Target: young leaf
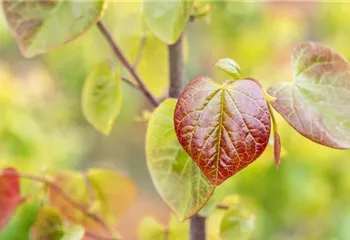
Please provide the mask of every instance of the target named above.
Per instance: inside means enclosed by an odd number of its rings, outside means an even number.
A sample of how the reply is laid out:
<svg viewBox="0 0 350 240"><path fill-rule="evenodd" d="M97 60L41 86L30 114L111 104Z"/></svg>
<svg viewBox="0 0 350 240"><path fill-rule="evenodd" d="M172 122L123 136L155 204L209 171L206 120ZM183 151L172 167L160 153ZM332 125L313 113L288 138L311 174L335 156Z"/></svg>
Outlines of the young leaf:
<svg viewBox="0 0 350 240"><path fill-rule="evenodd" d="M261 155L268 143L271 128L270 123L270 117L267 104L261 89L253 80L226 81L222 86L218 84L206 77L199 77L190 82L180 97L176 106L174 121L176 133L179 141L186 151L202 170L210 181L215 185L219 185L224 181L251 163Z"/></svg>
<svg viewBox="0 0 350 240"><path fill-rule="evenodd" d="M147 164L154 184L158 192L165 201L180 220L183 220L193 215L200 210L210 197L215 187L210 183L202 172L186 153L178 142L176 136L174 128L173 119L174 111L176 103L176 99L167 99L154 111L149 122L146 138L146 150Z"/></svg>
<svg viewBox="0 0 350 240"><path fill-rule="evenodd" d="M49 207L43 207L39 212L37 216L37 218L31 230L31 240L59 240L63 237L64 233L63 228L63 222L62 218L58 212L54 209Z"/></svg>
<svg viewBox="0 0 350 240"><path fill-rule="evenodd" d="M24 199L20 196L20 181L19 176L15 169L11 168L7 168L0 171L0 232L4 228L10 219L11 219L12 215L17 207Z"/></svg>
<svg viewBox="0 0 350 240"><path fill-rule="evenodd" d="M163 1L145 1L143 7L144 8L143 17L145 22L148 27L159 39L168 44L172 44L176 42L184 30L190 17L191 11L193 4L193 0L176 0L167 2Z"/></svg>
<svg viewBox="0 0 350 240"><path fill-rule="evenodd" d="M17 208L16 212L13 217L7 225L3 230L0 230L0 239L9 240L29 240L30 233L30 229L34 223L36 219L39 209L39 204L35 202L25 202Z"/></svg>
<svg viewBox="0 0 350 240"><path fill-rule="evenodd" d="M87 178L82 174L74 172L64 171L56 173L53 177L55 182L61 186L65 191L69 195L86 208L102 217L111 228L115 229L121 216L132 203L136 196L136 188L129 178L120 175L112 170L102 169L91 169L86 174ZM93 232L108 236L104 229L100 225L70 204L58 193L53 189L49 187L49 198L52 206L59 210L62 215L73 223L79 224ZM89 186L87 183L87 179L89 182Z"/></svg>
<svg viewBox="0 0 350 240"><path fill-rule="evenodd" d="M241 79L240 72L241 74L241 70L239 66L234 60L227 58L223 59L218 59L220 60L216 63L216 67L226 73L234 79L236 80Z"/></svg>
<svg viewBox="0 0 350 240"><path fill-rule="evenodd" d="M84 116L95 128L106 135L110 133L115 120L120 111L121 105L121 97L122 93L121 86L121 75L119 66L116 69L110 61L103 62L93 70L87 78L84 85L82 95L82 107Z"/></svg>
<svg viewBox="0 0 350 240"><path fill-rule="evenodd" d="M276 84L268 89L268 92L278 99L270 104L283 116L292 127L296 129L299 133L313 141L329 147L341 149L346 149L350 148L350 111L349 107L350 97L350 66L339 54L322 44L310 42L304 42L297 45L293 51L291 60L294 82L285 82Z"/></svg>
<svg viewBox="0 0 350 240"><path fill-rule="evenodd" d="M39 1L3 1L3 7L5 16L9 26L12 31L23 54L27 57L31 57L49 51L75 39L95 24L100 18L105 7L105 1L78 2L70 1Z"/></svg>

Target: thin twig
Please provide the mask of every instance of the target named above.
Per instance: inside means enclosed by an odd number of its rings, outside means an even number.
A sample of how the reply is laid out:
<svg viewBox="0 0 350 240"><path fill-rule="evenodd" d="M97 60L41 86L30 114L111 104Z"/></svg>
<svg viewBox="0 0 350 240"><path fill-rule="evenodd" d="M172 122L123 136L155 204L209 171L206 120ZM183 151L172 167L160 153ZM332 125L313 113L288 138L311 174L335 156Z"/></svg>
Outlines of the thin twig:
<svg viewBox="0 0 350 240"><path fill-rule="evenodd" d="M61 195L60 196L64 198L67 202L68 203L76 209L80 211L100 225L106 232L112 236L113 236L113 232L100 216L91 212L83 205L78 202L69 195L66 193L64 191L61 187L52 181L44 177L42 177L25 173L18 173L21 178L28 179L34 181L40 182L51 188ZM5 172L2 174L11 175L11 173L10 173ZM115 238L110 238L107 240L118 240ZM100 238L97 239L103 239L103 237L99 236Z"/></svg>
<svg viewBox="0 0 350 240"><path fill-rule="evenodd" d="M99 29L104 36L111 47L113 51L113 52L122 64L125 67L135 80L139 86L144 95L150 102L154 107L158 107L158 101L151 93L147 88L139 76L128 61L114 40L109 32L101 21L100 20L97 24L97 25Z"/></svg>
<svg viewBox="0 0 350 240"><path fill-rule="evenodd" d="M122 80L132 87L138 90L141 90L139 86L130 80L124 77L122 77Z"/></svg>
<svg viewBox="0 0 350 240"><path fill-rule="evenodd" d="M147 38L144 34L141 39L139 49L134 62L132 66L134 70L135 69L136 70L138 64L142 56L143 51L146 44Z"/></svg>

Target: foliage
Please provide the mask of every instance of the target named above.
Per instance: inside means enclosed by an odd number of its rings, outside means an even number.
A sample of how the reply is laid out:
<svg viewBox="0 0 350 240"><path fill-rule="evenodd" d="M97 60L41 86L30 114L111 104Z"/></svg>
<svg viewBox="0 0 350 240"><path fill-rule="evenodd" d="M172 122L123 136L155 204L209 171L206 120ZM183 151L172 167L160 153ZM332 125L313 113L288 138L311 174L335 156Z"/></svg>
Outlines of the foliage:
<svg viewBox="0 0 350 240"><path fill-rule="evenodd" d="M270 22L272 14L260 15L258 7L232 8L232 3L221 2L209 4L183 0L171 2L144 2L141 15L139 2L119 9L114 31L124 30L115 37L101 21L103 13L107 21L113 14L108 17L107 1L83 3L61 1L3 2L4 16L24 56L32 57L60 47L80 36L90 36L96 24L111 47L111 51L118 59L118 68L113 68L105 54L95 50L93 60L85 60L79 53L86 51L96 39L92 36L85 47L74 49L74 77L88 75L83 87L81 108L86 119L94 128L106 135L110 134L122 106L129 108L128 95L123 93L123 103L121 80L127 83L134 89L141 92L156 107L149 120L146 136L146 155L149 172L159 194L182 223L172 217L166 227L152 218L146 218L140 226L139 239L186 239L190 226L186 219L198 213L204 215L210 223L207 232L209 239L249 239L266 223L256 222L256 209L251 210L239 196L227 197L232 191L255 196L260 204L269 210L293 205L288 196L300 196L301 205L312 212L317 210L329 200L320 200L311 193L321 185L325 187L320 177L330 165L326 165L312 179L299 165L309 156L303 152L288 137L290 132L284 123L278 129L274 108L294 128L306 138L325 146L340 149L349 149L349 114L347 110L348 95L349 65L341 55L324 45L313 42L299 42L292 52L291 66L293 82L274 83L266 92L261 81L243 76L243 72L234 60L222 55L232 48L240 58L244 71L259 73L259 79L270 78L273 69L267 67L269 56L273 52L267 43L271 41L276 42L276 52L292 39L292 34L282 32L272 23L273 38L266 37L261 22ZM136 195L136 188L130 179L108 169L94 168L80 173L73 171L38 171L33 175L22 172L17 165L4 162L1 166L16 165L16 168L2 168L0 176L0 239L92 239L101 238L120 239L117 229L121 217L130 206ZM186 86L179 99L164 99L168 69L166 48L169 44L182 43L184 31L190 20L199 29L201 23L196 23L201 19L209 20L211 16L220 21L213 22L215 36L225 36L227 42L216 45L215 57L221 58L215 65L232 78L221 83L208 63L201 70L190 68L194 73L202 72L219 82L203 76L195 78ZM4 123L0 130L7 150L21 145L22 156L33 150L31 141L22 137L16 121L24 116L4 107L3 117ZM277 178L260 174L263 179L257 179L254 172L261 168L271 175L276 176L267 163L256 163L246 170L246 175L235 175L259 158L270 158L262 153L266 150L275 159L276 165L280 167L280 156L283 152L281 138L288 147L293 164L286 161ZM203 54L203 59L209 59L203 47L207 40L202 37L194 40ZM16 94L0 93L1 106L12 105L7 101ZM326 151L309 144L312 148L315 159L325 159L322 153ZM24 179L37 182L31 195ZM231 12L236 18L217 15L224 10ZM274 221L285 219L276 211L272 213ZM77 69L76 62L85 64L86 72ZM336 174L339 182L347 180L343 175ZM125 26L124 21L128 17L131 28ZM279 200L270 201L272 192ZM271 122L274 136L270 140ZM300 137L300 146L307 141ZM227 31L227 27L235 26L232 31ZM256 33L265 36L261 38L255 37ZM21 194L20 186L27 189ZM241 19L244 24L239 25L237 19ZM131 15L121 17L126 12ZM119 63L125 71L120 71ZM27 106L19 104L21 109Z"/></svg>

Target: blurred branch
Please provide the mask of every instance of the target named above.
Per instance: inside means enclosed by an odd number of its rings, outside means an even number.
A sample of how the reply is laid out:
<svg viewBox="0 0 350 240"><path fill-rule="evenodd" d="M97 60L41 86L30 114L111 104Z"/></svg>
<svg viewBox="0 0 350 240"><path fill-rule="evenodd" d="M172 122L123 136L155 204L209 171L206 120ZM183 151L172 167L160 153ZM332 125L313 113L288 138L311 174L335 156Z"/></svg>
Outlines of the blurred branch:
<svg viewBox="0 0 350 240"><path fill-rule="evenodd" d="M100 20L97 24L97 25L99 29L104 36L111 47L113 51L113 52L122 64L128 71L130 73L137 83L141 92L143 92L144 95L154 107L158 107L158 101L147 88L139 76L131 65L126 58L117 44L112 37L110 33L101 21Z"/></svg>
<svg viewBox="0 0 350 240"><path fill-rule="evenodd" d="M122 77L122 80L129 85L134 88L138 90L140 90L140 86L136 84L130 80L124 77Z"/></svg>
<svg viewBox="0 0 350 240"><path fill-rule="evenodd" d="M113 236L113 232L101 217L98 215L89 211L85 206L78 202L69 195L66 193L64 191L61 187L54 182L44 177L29 174L23 173L18 173L21 178L32 180L32 181L36 181L42 183L56 191L64 199L73 207L78 210L79 210L84 214L89 217L101 226L106 232L112 236ZM94 235L96 239L117 240L119 239L114 238L109 238L97 235L90 232L86 232L93 235ZM11 176L13 174L11 173L5 173L7 172L3 173L3 174Z"/></svg>
<svg viewBox="0 0 350 240"><path fill-rule="evenodd" d="M137 55L133 64L133 69L137 70L136 69L138 64L142 56L143 51L147 40L147 38L144 34L141 39L139 49Z"/></svg>

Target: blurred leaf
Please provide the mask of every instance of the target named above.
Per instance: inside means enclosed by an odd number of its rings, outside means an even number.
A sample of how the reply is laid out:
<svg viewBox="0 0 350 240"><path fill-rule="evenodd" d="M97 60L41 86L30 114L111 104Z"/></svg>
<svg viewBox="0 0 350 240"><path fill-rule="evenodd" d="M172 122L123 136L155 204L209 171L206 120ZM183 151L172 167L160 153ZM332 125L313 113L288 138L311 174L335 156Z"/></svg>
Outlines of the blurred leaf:
<svg viewBox="0 0 350 240"><path fill-rule="evenodd" d="M168 226L168 240L188 240L189 238L189 231L190 233L189 225L189 221L179 222L179 220L173 215L171 215L170 218Z"/></svg>
<svg viewBox="0 0 350 240"><path fill-rule="evenodd" d="M3 7L6 19L10 27L14 34L18 44L23 54L28 57L47 52L73 40L82 34L96 23L100 18L105 7L105 1L83 2L59 1L3 1Z"/></svg>
<svg viewBox="0 0 350 240"><path fill-rule="evenodd" d="M18 208L15 214L6 227L1 231L0 232L0 239L5 240L29 240L30 233L30 229L34 223L36 219L39 209L39 204L34 202L27 202L18 207Z"/></svg>
<svg viewBox="0 0 350 240"><path fill-rule="evenodd" d="M76 226L66 230L65 231L64 236L60 239L63 240L80 240L84 237L85 231L86 230L82 227L80 226Z"/></svg>
<svg viewBox="0 0 350 240"><path fill-rule="evenodd" d="M45 207L41 208L37 216L37 218L32 228L31 229L31 240L60 240L63 235L64 235L63 226L63 220L61 216L58 211L52 208L48 207Z"/></svg>
<svg viewBox="0 0 350 240"><path fill-rule="evenodd" d="M175 99L167 99L154 111L149 122L146 138L146 154L148 167L154 184L158 192L179 219L183 220L193 215L200 210L210 197L215 187L210 183L202 172L186 153L178 142L174 129L173 117L176 101Z"/></svg>
<svg viewBox="0 0 350 240"><path fill-rule="evenodd" d="M164 226L157 222L154 218L150 217L147 217L143 219L139 227L138 232L138 236L140 240L164 240L166 235L166 231L164 227Z"/></svg>
<svg viewBox="0 0 350 240"><path fill-rule="evenodd" d="M113 229L116 227L122 214L129 208L136 196L136 189L133 183L129 178L119 175L118 173L111 170L103 169L91 169L84 175L76 172L64 171L56 173L53 177L54 181L69 195L81 204L91 211L102 217L109 226ZM53 189L49 187L49 196L51 204L60 211L60 212L64 217L72 222L83 226L93 232L98 232L102 234L106 234L99 224L71 205L58 193Z"/></svg>
<svg viewBox="0 0 350 240"><path fill-rule="evenodd" d="M168 44L172 44L176 42L184 30L190 17L191 11L193 4L193 0L178 0L174 1L167 2L159 1L145 1L143 7L144 8L143 17L146 24L149 28L159 39Z"/></svg>
<svg viewBox="0 0 350 240"><path fill-rule="evenodd" d="M225 59L218 59L220 60L216 63L216 67L226 73L234 79L236 80L241 79L241 74L240 76L241 71L240 67L234 60L227 58L223 58Z"/></svg>
<svg viewBox="0 0 350 240"><path fill-rule="evenodd" d="M241 209L237 208L239 209L232 209L227 212L223 217L221 221L220 230L220 236L222 240L240 239L241 240L250 239L255 226L255 216L247 210Z"/></svg>
<svg viewBox="0 0 350 240"><path fill-rule="evenodd" d="M201 169L212 184L217 186L256 160L264 151L268 143L270 132L270 116L267 104L260 86L254 81L247 79L236 81L227 81L221 85L206 77L198 77L189 83L179 98L175 109L174 118L175 129L178 140L185 150Z"/></svg>
<svg viewBox="0 0 350 240"><path fill-rule="evenodd" d="M115 66L110 61L105 61L97 66L89 75L86 80L83 88L82 97L82 106L83 112L87 120L98 130L106 135L110 133L115 120L120 111L122 98L121 97L122 93L121 86L121 77L120 68Z"/></svg>
<svg viewBox="0 0 350 240"><path fill-rule="evenodd" d="M311 140L326 146L342 149L346 149L350 148L350 113L348 105L350 101L350 67L343 57L331 49L321 44L310 42L304 42L298 44L294 49L291 60L293 76L295 82L286 82L276 84L267 91L272 95L278 99L270 104L287 120L287 122L301 134Z"/></svg>
<svg viewBox="0 0 350 240"><path fill-rule="evenodd" d="M147 36L147 39L143 49L141 58L137 66L137 71L144 82L154 95L158 97L162 97L167 89L169 81L168 80L168 52L167 46L155 37L153 36ZM153 69L156 65L156 71Z"/></svg>
<svg viewBox="0 0 350 240"><path fill-rule="evenodd" d="M0 231L7 225L13 214L18 205L24 200L20 195L20 181L19 176L16 170L12 168L8 168L0 170Z"/></svg>

